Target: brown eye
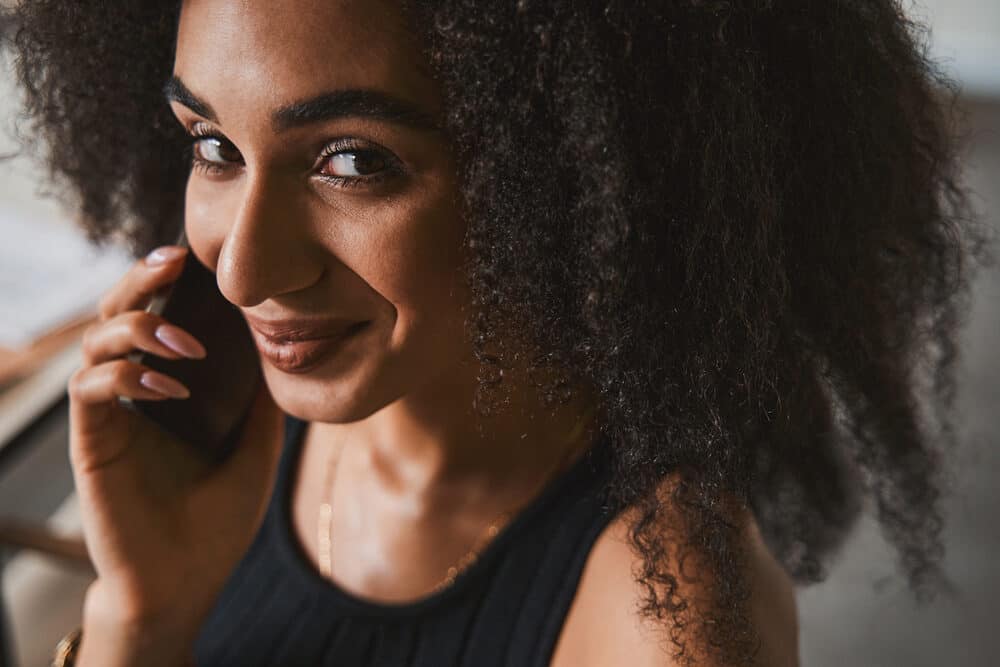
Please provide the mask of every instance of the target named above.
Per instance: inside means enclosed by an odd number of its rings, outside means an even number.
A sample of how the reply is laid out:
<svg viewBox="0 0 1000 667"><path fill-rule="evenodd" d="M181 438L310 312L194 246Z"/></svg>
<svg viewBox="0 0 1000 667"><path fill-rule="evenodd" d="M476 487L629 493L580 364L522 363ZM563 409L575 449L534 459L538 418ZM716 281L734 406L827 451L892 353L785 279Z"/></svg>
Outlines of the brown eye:
<svg viewBox="0 0 1000 667"><path fill-rule="evenodd" d="M241 161L242 158L239 152L233 144L219 137L213 136L207 136L197 139L194 143L194 150L197 158L209 163L224 165Z"/></svg>
<svg viewBox="0 0 1000 667"><path fill-rule="evenodd" d="M328 156L321 170L322 175L346 178L354 178L368 176L385 170L389 162L375 151L359 150L351 151L341 151Z"/></svg>

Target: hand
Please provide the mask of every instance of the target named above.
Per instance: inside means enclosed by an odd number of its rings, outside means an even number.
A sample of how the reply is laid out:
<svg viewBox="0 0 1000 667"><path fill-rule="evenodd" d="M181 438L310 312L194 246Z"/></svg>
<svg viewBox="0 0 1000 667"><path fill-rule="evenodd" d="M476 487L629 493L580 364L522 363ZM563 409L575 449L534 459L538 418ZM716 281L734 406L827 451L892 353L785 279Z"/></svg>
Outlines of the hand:
<svg viewBox="0 0 1000 667"><path fill-rule="evenodd" d="M272 488L283 437L283 413L275 404L263 379L234 454L218 467L208 468L196 451L119 403L117 396L148 400L188 400L167 397L164 390L183 397L184 389L178 382L124 358L136 348L174 360L183 356L156 338L157 327L168 324L162 317L143 311L154 293L178 279L187 249L169 245L181 252L161 265L151 265L148 258L139 260L101 300L98 320L83 333L84 364L70 377L70 459L80 505L85 541L98 576L85 608L85 637L87 618L117 619L133 630L147 624L170 625L170 636L192 642L223 586L259 528ZM186 340L190 352L197 352L201 344L175 326L173 339ZM148 371L154 380L146 386L139 379Z"/></svg>

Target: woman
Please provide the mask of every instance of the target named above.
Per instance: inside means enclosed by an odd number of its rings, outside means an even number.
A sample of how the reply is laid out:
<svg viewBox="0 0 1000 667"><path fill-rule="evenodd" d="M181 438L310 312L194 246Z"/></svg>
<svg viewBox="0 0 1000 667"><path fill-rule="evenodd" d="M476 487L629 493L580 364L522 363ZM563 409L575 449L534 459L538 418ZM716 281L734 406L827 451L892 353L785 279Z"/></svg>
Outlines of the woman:
<svg viewBox="0 0 1000 667"><path fill-rule="evenodd" d="M187 0L180 3L25 3L12 13L29 110L50 148L49 161L96 242L122 232L138 255L173 239L181 219L193 251L257 332L265 381L235 454L218 469L197 471L182 447L157 436L116 403L116 396L185 401L185 388L124 358L132 349L211 360L190 336L142 309L152 292L177 278L182 250L167 246L138 262L101 301L101 318L84 337L85 364L71 378L71 455L89 549L98 575L86 598L78 665L657 665L797 665L797 626L792 581L815 582L870 492L914 591L932 593L940 578L939 454L947 443L955 332L971 264L982 248L956 177L955 146L938 90L950 86L924 58L914 29L894 2L472 3ZM313 356L291 337L342 336Z"/></svg>

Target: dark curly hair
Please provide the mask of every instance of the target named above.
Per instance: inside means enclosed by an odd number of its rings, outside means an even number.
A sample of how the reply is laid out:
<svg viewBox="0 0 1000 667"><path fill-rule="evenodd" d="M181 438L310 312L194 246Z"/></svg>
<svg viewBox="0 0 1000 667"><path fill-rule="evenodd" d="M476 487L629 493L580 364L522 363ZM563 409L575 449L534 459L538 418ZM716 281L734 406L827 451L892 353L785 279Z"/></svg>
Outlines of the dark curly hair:
<svg viewBox="0 0 1000 667"><path fill-rule="evenodd" d="M477 306L469 324L479 357L497 372L481 378L480 409L504 404L502 371L519 350L496 333L514 321L534 344L533 366L546 370L550 400L563 401L584 383L601 399L601 427L614 443L613 502L636 509L630 537L645 566L635 573L647 592L643 613L669 619L676 658L692 661L692 636L735 666L754 652L738 528L727 508L732 500L751 508L773 553L798 583L818 582L868 498L917 597L941 590L943 464L956 438L950 417L955 393L956 332L966 311L969 284L976 265L992 261L988 240L959 176L962 137L956 131L958 87L927 57L926 28L908 18L895 0L514 1L403 2L446 94L447 126L459 160L473 261L468 268ZM92 243L121 233L137 256L174 239L182 213L186 138L162 99L161 84L170 76L179 3L25 1L6 15L33 130L44 139L51 175L64 185ZM688 552L703 556L716 574L710 613L698 613L679 593L678 563ZM672 544L665 518L673 510L685 517L684 544ZM659 493L672 470L682 474L669 494Z"/></svg>

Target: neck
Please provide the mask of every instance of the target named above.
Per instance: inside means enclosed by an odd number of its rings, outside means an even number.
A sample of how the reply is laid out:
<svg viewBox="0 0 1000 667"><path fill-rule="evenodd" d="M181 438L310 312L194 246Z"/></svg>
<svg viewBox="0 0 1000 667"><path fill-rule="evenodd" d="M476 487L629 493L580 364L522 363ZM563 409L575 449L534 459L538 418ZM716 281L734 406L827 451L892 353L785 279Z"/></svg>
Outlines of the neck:
<svg viewBox="0 0 1000 667"><path fill-rule="evenodd" d="M343 442L343 455L383 487L406 496L430 497L476 486L485 494L510 481L528 484L550 471L555 472L590 444L595 436L591 395L582 395L563 406L545 408L542 398L527 382L518 382L519 373L505 371L504 382L513 382L508 403L489 418L478 415L472 402L476 386L475 368L469 364L458 364L442 376L362 420L345 424L311 423L313 441L333 456Z"/></svg>

